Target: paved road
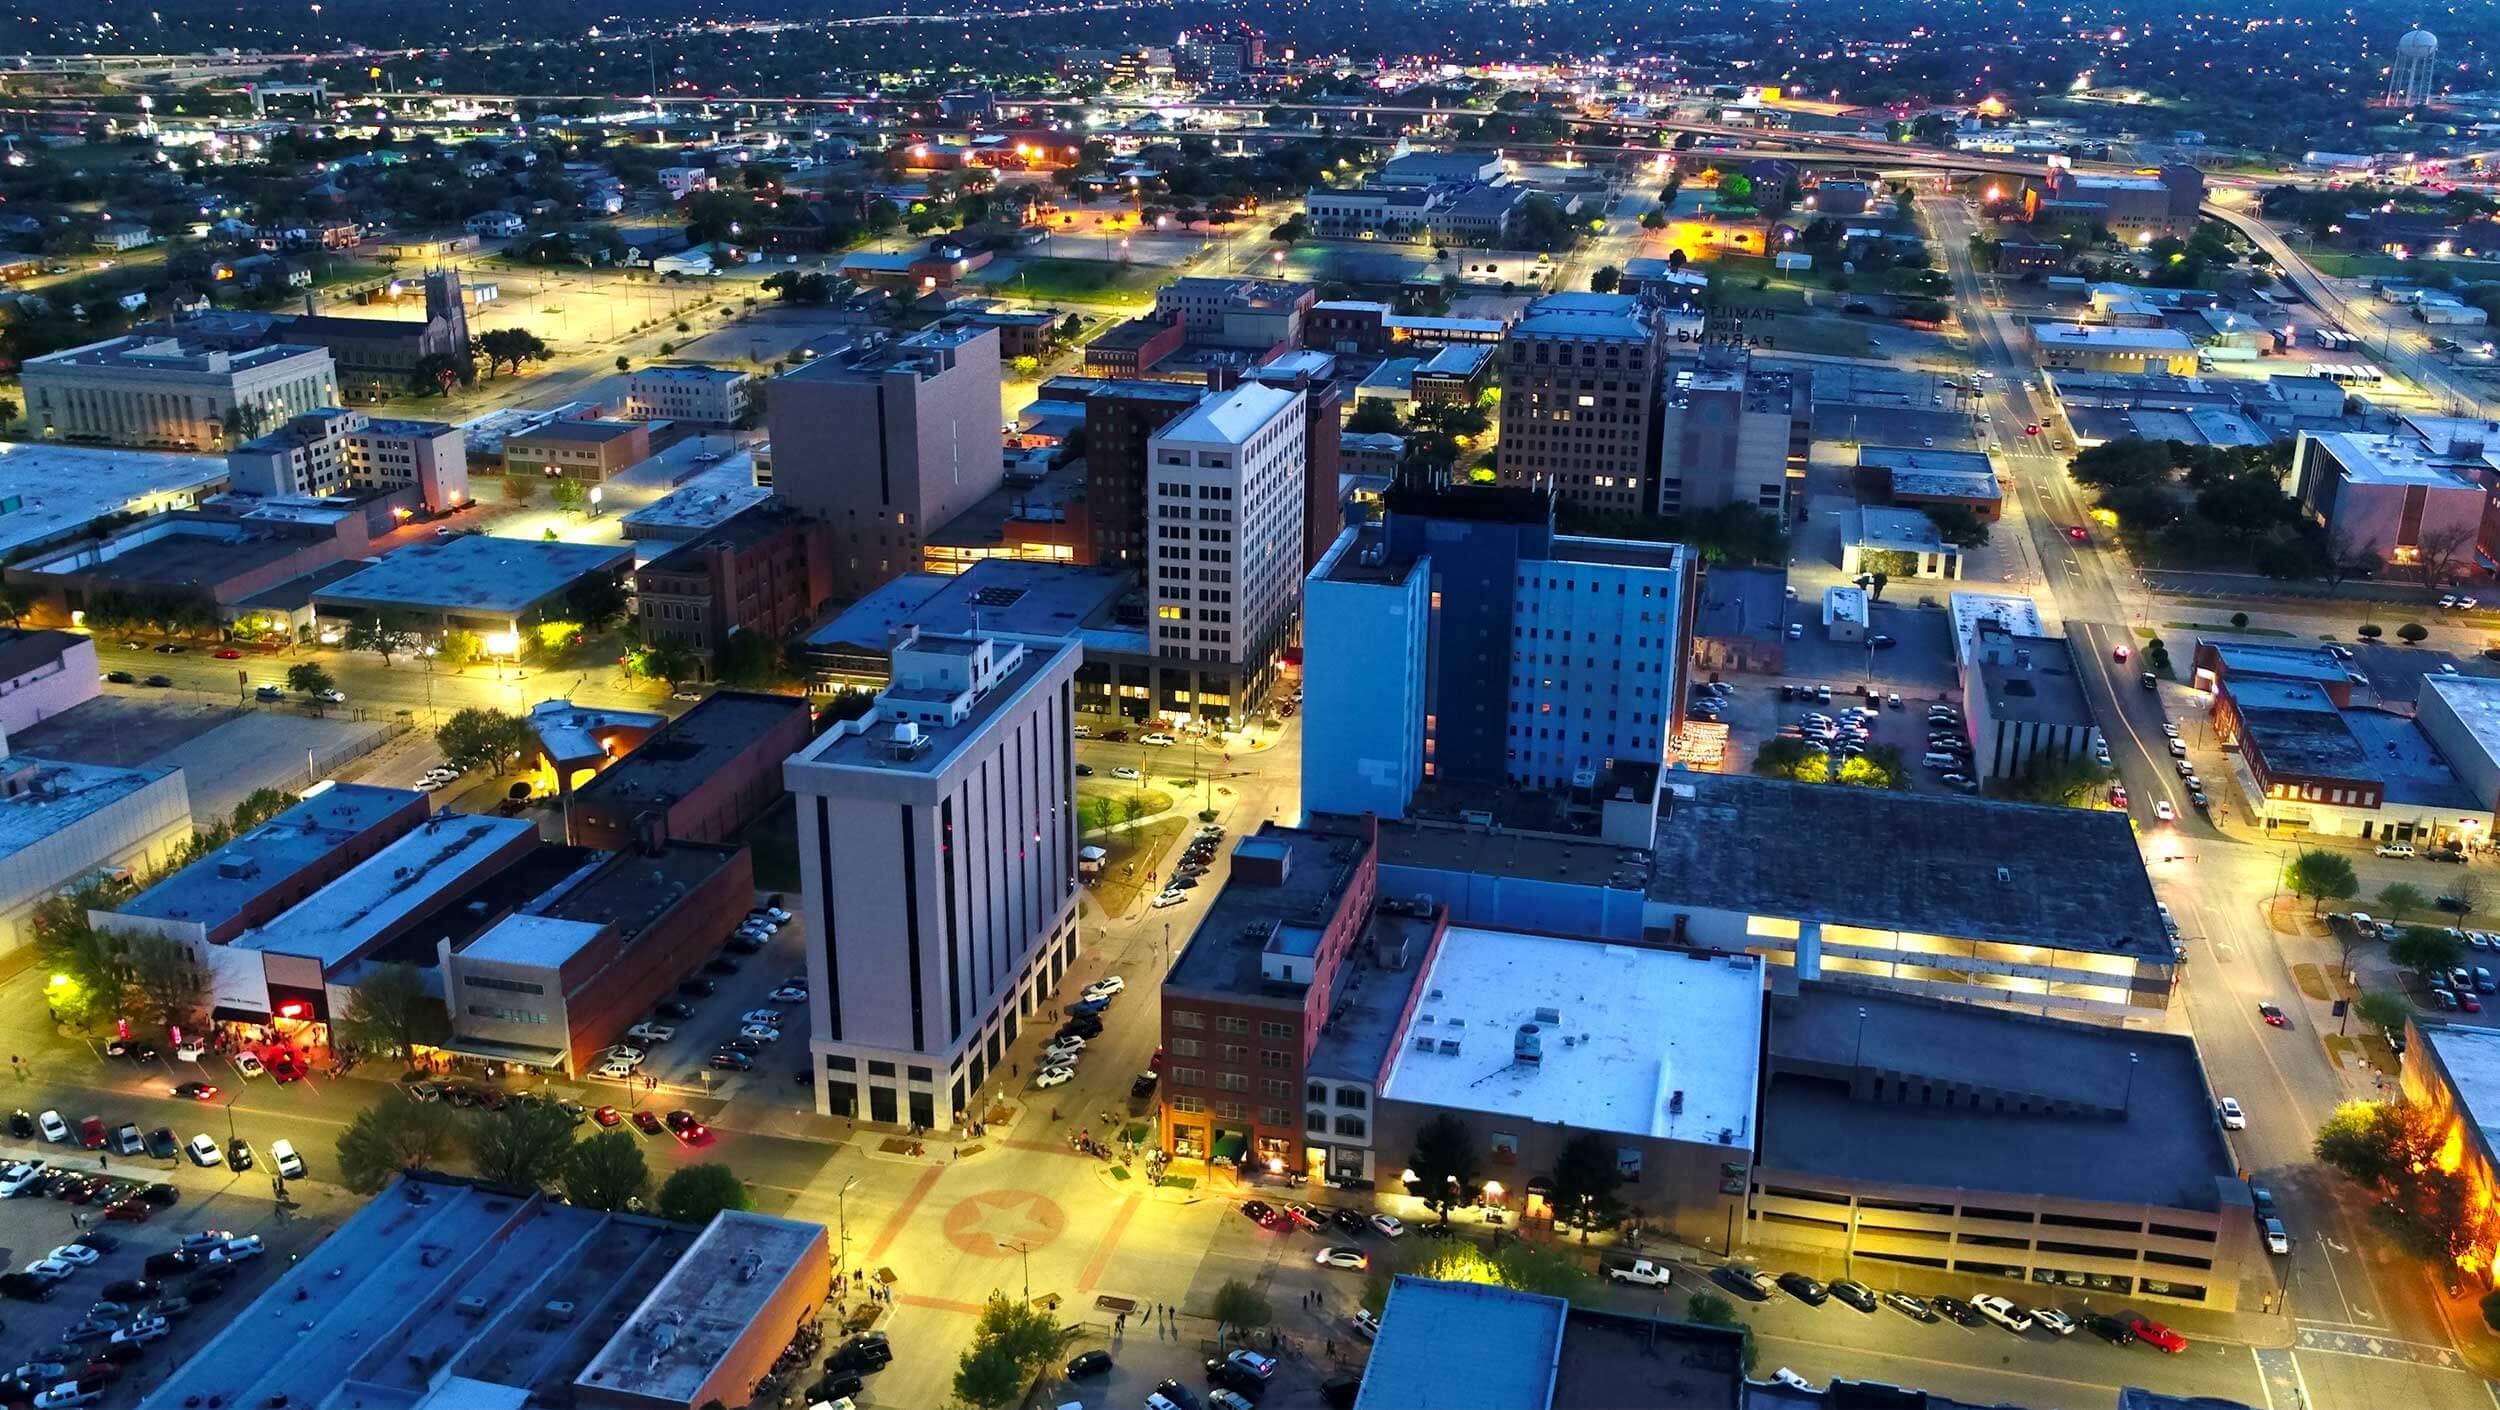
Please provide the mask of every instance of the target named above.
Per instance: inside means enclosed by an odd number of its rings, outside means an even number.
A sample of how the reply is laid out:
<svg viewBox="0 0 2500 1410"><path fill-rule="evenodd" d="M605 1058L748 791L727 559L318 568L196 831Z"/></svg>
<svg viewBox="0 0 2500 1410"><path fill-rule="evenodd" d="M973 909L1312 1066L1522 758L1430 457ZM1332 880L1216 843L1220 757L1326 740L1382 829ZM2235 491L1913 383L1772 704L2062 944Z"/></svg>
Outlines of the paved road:
<svg viewBox="0 0 2500 1410"><path fill-rule="evenodd" d="M2192 955L2165 1027L2193 1029L2215 1092L2237 1096L2250 1113L2250 1127L2229 1137L2244 1169L2275 1191L2295 1236L2295 1253L2276 1264L2277 1287L2243 1289L2244 1308L2283 1307L2303 1325L2448 1349L2453 1345L2425 1270L2392 1251L2366 1223L2366 1205L2310 1158L2309 1136L2339 1102L2356 1093L2318 1040L2325 1007L2301 1001L2284 940L2263 922L2259 908L2277 890L2282 851L2223 834L2192 809L2160 728L2167 718L2195 730L2192 699L2175 685L2144 691L2140 656L2118 661L2116 648L2138 649L2150 605L2117 547L2096 530L2082 546L2066 535L2067 526L2089 524L2086 499L2058 458L2020 430L2025 423L2051 420L2054 408L2022 386L2032 369L1987 301L1966 249L1973 223L1959 201L1929 198L1920 204L1956 285L1980 366L1994 372L1984 402L2013 434L2002 438L2029 544L2044 573L2043 610L2061 618L2138 822L2154 840L2147 851L2157 890L2178 913ZM2489 1398L2477 1379L2409 1356L2375 1365L2362 1379L2381 1395L2403 1383L2425 1405L2483 1405ZM2313 1385L2349 1374L2345 1350L2302 1346L2291 1362ZM2218 801L2228 795L2222 756L2192 743L2191 755ZM2259 1002L2282 1003L2294 1016L2290 1031L2269 1028L2254 1013ZM2169 800L2180 820L2167 826L2150 814L2158 800Z"/></svg>

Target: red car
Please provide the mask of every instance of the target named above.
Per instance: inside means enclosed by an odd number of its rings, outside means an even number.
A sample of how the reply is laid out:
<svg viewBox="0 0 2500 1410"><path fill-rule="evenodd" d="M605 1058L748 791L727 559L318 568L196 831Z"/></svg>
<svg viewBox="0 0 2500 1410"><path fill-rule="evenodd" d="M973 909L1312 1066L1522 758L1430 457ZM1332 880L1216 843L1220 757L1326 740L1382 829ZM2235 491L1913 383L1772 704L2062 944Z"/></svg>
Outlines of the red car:
<svg viewBox="0 0 2500 1410"><path fill-rule="evenodd" d="M2069 526L2066 532L2071 539L2080 542L2088 540L2088 532L2082 525Z"/></svg>
<svg viewBox="0 0 2500 1410"><path fill-rule="evenodd" d="M690 1145L703 1144L708 1140L709 1130L689 1111L680 1109L669 1112L665 1118L666 1124L682 1143Z"/></svg>
<svg viewBox="0 0 2500 1410"><path fill-rule="evenodd" d="M618 1109L611 1105L602 1105L594 1110L593 1119L602 1127L615 1127L622 1123L623 1118Z"/></svg>
<svg viewBox="0 0 2500 1410"><path fill-rule="evenodd" d="M136 1222L146 1222L152 1215L154 1208L146 1199L133 1197L124 1199L106 1207L104 1214L109 1219Z"/></svg>
<svg viewBox="0 0 2500 1410"><path fill-rule="evenodd" d="M302 1059L295 1052L281 1051L265 1057L264 1065L275 1081L284 1084L302 1080L305 1075L305 1069Z"/></svg>
<svg viewBox="0 0 2500 1410"><path fill-rule="evenodd" d="M632 1116L633 1125L647 1134L659 1134L665 1129L659 1116L648 1109L635 1111Z"/></svg>
<svg viewBox="0 0 2500 1410"><path fill-rule="evenodd" d="M2113 787L2110 792L2110 807L2119 810L2125 810L2129 805L2129 798L2123 787Z"/></svg>
<svg viewBox="0 0 2500 1410"><path fill-rule="evenodd" d="M2470 1013L2478 1013L2482 1011L2483 1007L2477 995L2471 992L2460 991L2457 995L2460 1007L2464 1011Z"/></svg>
<svg viewBox="0 0 2500 1410"><path fill-rule="evenodd" d="M2261 1003L2258 1007L2259 1014L2268 1025L2280 1028L2287 1028L2289 1024L2288 1016L2278 1006L2270 1003Z"/></svg>
<svg viewBox="0 0 2500 1410"><path fill-rule="evenodd" d="M230 647L220 649L214 653L215 659L226 660L232 660L241 659L243 653L239 650Z"/></svg>
<svg viewBox="0 0 2500 1410"><path fill-rule="evenodd" d="M2140 1340L2150 1344L2169 1354L2182 1354L2188 1343L2181 1335L2163 1324L2135 1314L2129 1314L2126 1320L2128 1326Z"/></svg>
<svg viewBox="0 0 2500 1410"><path fill-rule="evenodd" d="M2025 434L2029 436L2036 436L2041 434L2042 428L2040 424L2036 423L2030 423L2026 425Z"/></svg>
<svg viewBox="0 0 2500 1410"><path fill-rule="evenodd" d="M2123 644L2113 647L2112 652L2113 660L2122 663L2130 659L2132 653L2129 647Z"/></svg>

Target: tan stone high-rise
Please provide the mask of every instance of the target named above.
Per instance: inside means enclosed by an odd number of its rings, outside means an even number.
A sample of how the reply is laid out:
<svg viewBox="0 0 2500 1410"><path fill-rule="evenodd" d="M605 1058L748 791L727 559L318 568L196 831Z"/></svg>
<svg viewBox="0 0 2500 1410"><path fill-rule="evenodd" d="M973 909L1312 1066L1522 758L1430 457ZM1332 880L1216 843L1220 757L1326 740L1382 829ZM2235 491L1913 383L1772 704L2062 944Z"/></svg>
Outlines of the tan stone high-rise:
<svg viewBox="0 0 2500 1410"><path fill-rule="evenodd" d="M1653 432L1663 354L1656 326L1640 315L1637 299L1619 295L1559 294L1536 300L1510 330L1506 341L1497 468L1500 483L1507 486L1550 485L1560 503L1601 512L1655 512Z"/></svg>

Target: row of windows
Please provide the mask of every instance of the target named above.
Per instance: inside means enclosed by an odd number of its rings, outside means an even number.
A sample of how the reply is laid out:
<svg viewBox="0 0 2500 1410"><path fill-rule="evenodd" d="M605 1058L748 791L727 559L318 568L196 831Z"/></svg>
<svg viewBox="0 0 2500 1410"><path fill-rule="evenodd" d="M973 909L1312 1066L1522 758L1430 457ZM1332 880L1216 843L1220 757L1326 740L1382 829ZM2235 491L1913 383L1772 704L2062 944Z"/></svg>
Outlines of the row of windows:
<svg viewBox="0 0 2500 1410"><path fill-rule="evenodd" d="M550 1021L548 1015L538 1011L509 1009L488 1005L470 1004L465 1006L467 1014L471 1016L515 1024L542 1025Z"/></svg>

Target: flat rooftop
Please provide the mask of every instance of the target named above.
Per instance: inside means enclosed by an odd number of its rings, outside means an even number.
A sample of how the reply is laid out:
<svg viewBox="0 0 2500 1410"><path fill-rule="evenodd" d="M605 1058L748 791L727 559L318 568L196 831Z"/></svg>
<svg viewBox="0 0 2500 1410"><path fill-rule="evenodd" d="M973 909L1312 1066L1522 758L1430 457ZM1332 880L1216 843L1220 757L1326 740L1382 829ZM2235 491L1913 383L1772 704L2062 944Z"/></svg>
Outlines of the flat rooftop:
<svg viewBox="0 0 2500 1410"><path fill-rule="evenodd" d="M1021 658L993 679L959 723L916 722L917 734L927 744L913 753L899 754L891 743L899 723L913 712L906 710L888 713L888 701L901 705L952 701L954 691L914 692L900 683L890 684L869 716L835 725L802 748L791 760L832 768L939 774L961 748L979 735L993 719L1015 705L1066 652L1078 649L1067 643L1000 642L1000 649L1022 645ZM931 633L915 639L915 649L927 652L969 649L975 644L966 638L944 638Z"/></svg>
<svg viewBox="0 0 2500 1410"><path fill-rule="evenodd" d="M420 543L397 549L356 574L317 591L315 601L323 607L380 608L517 618L592 574L617 571L630 565L635 554L630 544L597 545L501 538L483 534L469 534L434 543Z"/></svg>
<svg viewBox="0 0 2500 1410"><path fill-rule="evenodd" d="M735 864L744 847L673 840L656 853L641 850L607 854L534 903L532 909L548 919L617 929L628 944L645 933L653 922L725 868Z"/></svg>
<svg viewBox="0 0 2500 1410"><path fill-rule="evenodd" d="M326 970L357 955L404 921L444 902L454 890L469 883L494 854L536 831L534 821L442 811L267 924L236 937L233 947L319 959Z"/></svg>
<svg viewBox="0 0 2500 1410"><path fill-rule="evenodd" d="M751 374L734 369L701 364L672 364L642 367L630 374L631 380L677 382L692 384L708 384L732 383L748 379Z"/></svg>
<svg viewBox="0 0 2500 1410"><path fill-rule="evenodd" d="M631 729L654 731L670 719L663 713L579 705L565 699L541 701L531 709L528 719L543 751L554 761L584 760L606 752L615 733Z"/></svg>
<svg viewBox="0 0 2500 1410"><path fill-rule="evenodd" d="M0 553L72 535L104 515L186 508L225 486L229 477L226 457L116 449L95 449L38 443L0 442L0 498L16 496L19 507L0 515Z"/></svg>
<svg viewBox="0 0 2500 1410"><path fill-rule="evenodd" d="M1773 1006L1760 1166L1872 1182L2015 1192L2212 1212L2238 1168L2223 1136L2194 1042L2187 1037L2052 1018L1844 984L1808 982ZM1950 1098L1932 1103L1856 1100L1840 1075L1860 1070L1883 1074L1887 1082L1925 1082Z"/></svg>
<svg viewBox="0 0 2500 1410"><path fill-rule="evenodd" d="M10 857L42 843L82 821L128 799L179 770L159 767L114 767L47 759L18 753L8 758L0 770L20 780L20 788L0 800L0 858Z"/></svg>
<svg viewBox="0 0 2500 1410"><path fill-rule="evenodd" d="M1950 594L1948 604L1952 620L1957 653L1964 651L1978 625L1984 621L1994 621L2015 635L2046 636L2048 632L2033 600L2021 594L1963 591Z"/></svg>
<svg viewBox="0 0 2500 1410"><path fill-rule="evenodd" d="M118 583L206 589L285 559L309 547L312 541L300 533L261 529L233 520L177 514L133 527L102 543L59 544L18 565L23 571L47 574L94 573Z"/></svg>
<svg viewBox="0 0 2500 1410"><path fill-rule="evenodd" d="M2423 439L2408 435L2377 434L2354 431L2313 432L2310 439L2342 466L2349 481L2358 484L2447 489L2482 493L2481 487L2452 460Z"/></svg>
<svg viewBox="0 0 2500 1410"><path fill-rule="evenodd" d="M1988 699L1991 716L1997 720L2048 725L2092 725L2095 720L2082 689L2071 646L2065 638L2017 636L2011 642L2018 655L2013 663L1980 662L1977 677Z"/></svg>
<svg viewBox="0 0 2500 1410"><path fill-rule="evenodd" d="M2479 747L2490 757L2500 760L2500 681L2491 678L2434 674L2424 678L2424 689L2439 698L2470 733Z"/></svg>
<svg viewBox="0 0 2500 1410"><path fill-rule="evenodd" d="M1408 821L1382 823L1378 830L1379 866L1534 878L1555 883L1645 889L1652 874L1647 856L1601 840L1534 830L1532 823L1495 809L1497 829L1430 820L1430 815L1412 810ZM1529 801L1514 795L1509 801L1516 807ZM1474 806L1472 798L1460 807Z"/></svg>
<svg viewBox="0 0 2500 1410"><path fill-rule="evenodd" d="M575 1380L575 1389L599 1396L634 1396L665 1404L686 1404L734 1347L749 1335L751 1325L806 1260L824 1261L825 1226L730 1210L717 1216Z"/></svg>
<svg viewBox="0 0 2500 1410"><path fill-rule="evenodd" d="M341 783L299 803L113 908L115 914L196 923L212 928L238 914L248 903L278 888L342 846L424 796L414 790Z"/></svg>
<svg viewBox="0 0 2500 1410"><path fill-rule="evenodd" d="M1947 473L1984 476L1993 480L1994 466L1988 455L1982 452L1914 447L1867 445L1858 448L1859 466L1890 470L1897 476L1905 472Z"/></svg>
<svg viewBox="0 0 2500 1410"><path fill-rule="evenodd" d="M1194 409L1155 432L1156 440L1200 444L1241 445L1300 400L1300 394L1290 388L1249 381L1222 393L1210 395Z"/></svg>
<svg viewBox="0 0 2500 1410"><path fill-rule="evenodd" d="M599 807L629 813L650 805L665 809L687 796L760 738L809 710L805 697L733 690L716 692L658 730L575 793L576 807Z"/></svg>
<svg viewBox="0 0 2500 1410"><path fill-rule="evenodd" d="M526 913L509 914L470 941L459 953L459 958L555 970L605 932L600 924Z"/></svg>
<svg viewBox="0 0 2500 1410"><path fill-rule="evenodd" d="M59 662L66 652L92 639L88 635L59 630L0 627L0 679L10 679L30 671Z"/></svg>
<svg viewBox="0 0 2500 1410"><path fill-rule="evenodd" d="M1299 1008L1307 986L1299 983L1270 983L1263 971L1269 937L1288 929L1316 932L1341 903L1364 845L1358 832L1267 825L1234 843L1234 857L1255 856L1272 867L1281 859L1285 879L1279 885L1245 879L1238 867L1223 885L1164 977L1165 991L1271 997Z"/></svg>
<svg viewBox="0 0 2500 1410"><path fill-rule="evenodd" d="M1628 1406L1681 1410L1758 1410L1760 1402L1744 1383L1743 1332L1659 1316L1613 1313L1575 1305L1569 1311L1550 1410L1622 1410ZM1682 1309L1672 1294L1661 1307Z"/></svg>
<svg viewBox="0 0 2500 1410"><path fill-rule="evenodd" d="M2108 810L2022 804L1969 797L1843 789L1730 775L1677 773L1664 791L1648 892L1652 902L1896 931L1948 939L1997 941L2171 962L2169 943L2128 817ZM1881 847L1833 846L1834 838L1882 838Z"/></svg>
<svg viewBox="0 0 2500 1410"><path fill-rule="evenodd" d="M1475 1283L1440 1281L1404 1274L1394 1277L1355 1407L1367 1410L1548 1410L1562 1360L1570 1304L1562 1298Z"/></svg>
<svg viewBox="0 0 2500 1410"><path fill-rule="evenodd" d="M323 349L305 344L278 343L234 351L189 343L157 333L124 336L28 359L27 367L71 366L188 373L215 376L267 367L295 358L323 354Z"/></svg>
<svg viewBox="0 0 2500 1410"><path fill-rule="evenodd" d="M1697 610L1694 633L1703 637L1753 637L1767 640L1779 638L1787 606L1785 595L1787 573L1781 568L1725 567L1712 570L1701 579L1702 601ZM1927 523L1924 515L1914 516Z"/></svg>
<svg viewBox="0 0 2500 1410"><path fill-rule="evenodd" d="M2460 1115L2480 1133L2486 1151L2500 1151L2500 1030L2476 1026L2417 1021L2415 1027L2423 1044L2455 1091Z"/></svg>
<svg viewBox="0 0 2500 1410"><path fill-rule="evenodd" d="M1913 551L1939 551L1945 547L1940 530L1928 515L1918 510L1869 505L1858 509L1855 541L1862 546Z"/></svg>
<svg viewBox="0 0 2500 1410"><path fill-rule="evenodd" d="M1349 1080L1377 1085L1396 1043L1410 997L1421 976L1421 966L1413 962L1429 942L1436 922L1431 915L1398 914L1376 907L1342 965L1325 1024L1304 1069L1310 1077ZM1407 955L1408 962L1394 969L1378 961L1383 949Z"/></svg>
<svg viewBox="0 0 2500 1410"><path fill-rule="evenodd" d="M996 330L978 325L924 330L900 339L851 345L782 374L783 378L805 381L854 381L879 379L893 372L925 377L939 374L955 352L978 338L997 338ZM905 267L920 261L916 256Z"/></svg>
<svg viewBox="0 0 2500 1410"><path fill-rule="evenodd" d="M1763 1004L1763 962L1756 956L1650 949L1453 926L1442 939L1381 1091L1384 1098L1635 1136L1744 1147L1752 1142Z"/></svg>
<svg viewBox="0 0 2500 1410"><path fill-rule="evenodd" d="M321 590L364 570L368 565L366 560L348 559L330 563L243 598L233 605L246 611L299 612L310 606Z"/></svg>
<svg viewBox="0 0 2500 1410"><path fill-rule="evenodd" d="M2184 353L2193 351L2194 345L2184 333L2168 328L2145 328L2082 326L2060 323L2034 324L2032 330L2036 346L2051 350L2091 350L2157 353Z"/></svg>
<svg viewBox="0 0 2500 1410"><path fill-rule="evenodd" d="M774 499L773 490L753 484L753 453L743 448L725 454L722 461L680 481L672 488L662 484L651 488L667 492L624 515L621 520L627 538L677 538L707 530ZM630 484L641 477L627 472L611 481L611 485ZM666 463L657 456L645 464L655 466Z"/></svg>
<svg viewBox="0 0 2500 1410"><path fill-rule="evenodd" d="M2345 684L2350 668L2323 647L2273 645L2204 636L2196 640L2200 651L2211 650L2235 685L2241 677L2277 677L2326 684Z"/></svg>
<svg viewBox="0 0 2500 1410"><path fill-rule="evenodd" d="M995 557L979 561L957 576L912 575L868 596L807 638L810 646L871 646L883 653L895 632L908 625L935 633L982 632L1024 636L1048 636L1080 642L1091 653L1145 653L1143 620L1125 626L1116 620L1121 601L1140 592L1135 576L1123 570Z"/></svg>

